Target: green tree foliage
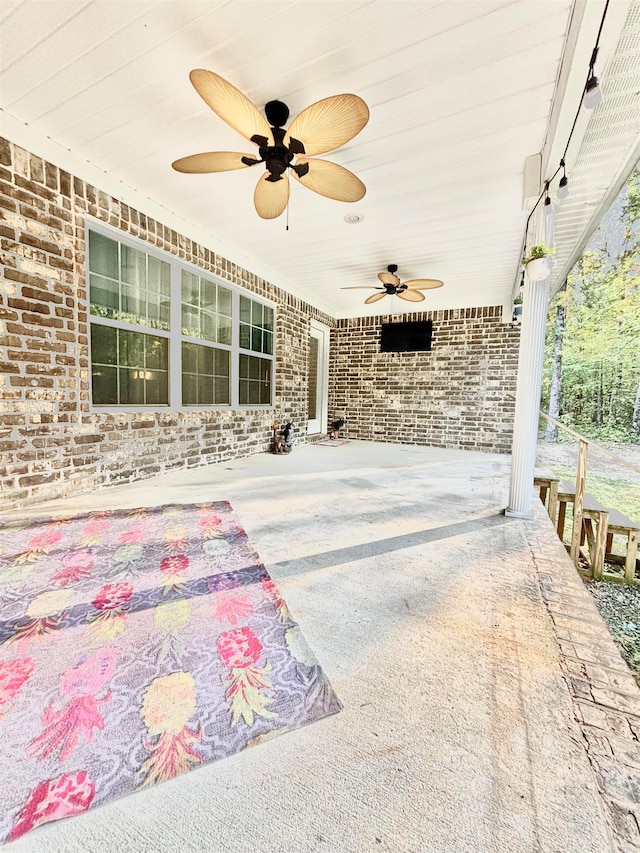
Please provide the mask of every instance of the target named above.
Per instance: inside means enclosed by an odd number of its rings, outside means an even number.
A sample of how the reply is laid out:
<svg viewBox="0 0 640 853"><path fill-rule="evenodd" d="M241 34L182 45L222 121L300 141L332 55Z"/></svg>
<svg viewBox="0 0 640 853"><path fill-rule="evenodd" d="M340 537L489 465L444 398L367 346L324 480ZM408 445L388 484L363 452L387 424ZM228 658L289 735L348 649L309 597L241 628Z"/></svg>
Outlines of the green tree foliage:
<svg viewBox="0 0 640 853"><path fill-rule="evenodd" d="M551 304L547 329L546 367L543 388L543 411L548 405L554 345L554 332L558 304L565 307L565 326L562 344L562 371L560 405L560 420L589 437L627 441L640 439L637 429L639 414L640 386L640 172L637 168L628 182L621 209L622 239L607 240L607 234L600 233L574 268L568 279L566 289L556 294ZM617 245L614 257L608 245Z"/></svg>

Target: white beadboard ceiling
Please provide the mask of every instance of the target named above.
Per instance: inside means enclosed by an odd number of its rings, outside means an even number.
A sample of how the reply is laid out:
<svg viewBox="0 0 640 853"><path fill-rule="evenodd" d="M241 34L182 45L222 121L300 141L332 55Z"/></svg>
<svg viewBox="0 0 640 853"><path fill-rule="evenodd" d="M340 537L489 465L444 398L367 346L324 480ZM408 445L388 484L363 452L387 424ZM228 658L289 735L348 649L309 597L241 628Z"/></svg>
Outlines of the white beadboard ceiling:
<svg viewBox="0 0 640 853"><path fill-rule="evenodd" d="M155 2L95 0L1 0L0 5L0 97L4 135L188 235L337 317L509 303L523 238L522 173L526 156L550 149L573 118L605 0L541 0L416 2L412 0L257 2L250 0ZM253 209L253 191L261 167L215 175L183 175L171 169L172 160L200 151L231 150L251 153L253 148L206 107L189 82L189 72L198 66L217 72L243 91L259 108L275 97L288 103L292 117L318 99L345 92L355 92L369 104L371 119L359 136L326 157L354 171L367 185L367 195L357 204L344 204L316 195L292 180L289 218L262 221ZM371 307L362 305L368 291L343 291L341 287L376 283L376 273L398 263L400 278L435 277L446 283L417 307L391 296ZM615 46L630 3L614 0L603 39ZM346 224L343 217L356 212L364 217L358 225Z"/></svg>

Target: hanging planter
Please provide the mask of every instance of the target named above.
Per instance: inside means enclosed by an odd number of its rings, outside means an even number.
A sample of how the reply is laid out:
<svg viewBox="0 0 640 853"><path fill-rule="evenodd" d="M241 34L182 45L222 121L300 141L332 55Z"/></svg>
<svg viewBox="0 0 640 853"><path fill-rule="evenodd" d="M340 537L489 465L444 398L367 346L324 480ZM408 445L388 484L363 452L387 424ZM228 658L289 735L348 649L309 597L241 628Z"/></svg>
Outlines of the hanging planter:
<svg viewBox="0 0 640 853"><path fill-rule="evenodd" d="M523 306L521 301L514 303L513 310L513 314L512 321L514 325L518 325L521 323Z"/></svg>
<svg viewBox="0 0 640 853"><path fill-rule="evenodd" d="M528 279L533 282L545 280L551 274L552 264L552 256L555 250L548 247L544 244L536 244L530 251L529 255L524 257L523 261Z"/></svg>

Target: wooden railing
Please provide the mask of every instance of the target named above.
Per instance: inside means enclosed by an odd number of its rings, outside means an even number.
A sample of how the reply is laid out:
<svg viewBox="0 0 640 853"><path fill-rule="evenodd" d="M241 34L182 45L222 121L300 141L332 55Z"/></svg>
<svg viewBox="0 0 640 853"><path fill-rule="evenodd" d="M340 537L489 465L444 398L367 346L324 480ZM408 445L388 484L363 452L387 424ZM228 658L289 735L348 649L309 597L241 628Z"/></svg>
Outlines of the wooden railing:
<svg viewBox="0 0 640 853"><path fill-rule="evenodd" d="M575 494L573 509L573 521L570 551L570 555L575 565L579 566L580 543L582 531L583 511L587 466L587 462L589 446L612 458L620 464L640 474L640 468L636 466L604 447L593 441L588 439L540 410L540 415L546 420L579 440ZM606 537L606 526L599 525L598 534ZM605 542L595 541L596 552L599 548L604 548Z"/></svg>

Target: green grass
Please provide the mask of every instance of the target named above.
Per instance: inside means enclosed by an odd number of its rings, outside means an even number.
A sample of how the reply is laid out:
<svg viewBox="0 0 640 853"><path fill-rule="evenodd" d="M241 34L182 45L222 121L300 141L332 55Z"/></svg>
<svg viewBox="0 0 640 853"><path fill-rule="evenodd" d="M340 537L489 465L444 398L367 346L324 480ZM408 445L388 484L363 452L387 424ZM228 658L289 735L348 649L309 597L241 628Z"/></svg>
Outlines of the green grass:
<svg viewBox="0 0 640 853"><path fill-rule="evenodd" d="M617 509L632 520L640 522L640 483L635 483L625 479L605 477L587 472L586 489L588 493L592 495L601 503L610 508ZM553 464L551 468L560 477L575 482L576 470L561 465Z"/></svg>

